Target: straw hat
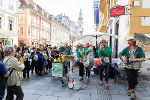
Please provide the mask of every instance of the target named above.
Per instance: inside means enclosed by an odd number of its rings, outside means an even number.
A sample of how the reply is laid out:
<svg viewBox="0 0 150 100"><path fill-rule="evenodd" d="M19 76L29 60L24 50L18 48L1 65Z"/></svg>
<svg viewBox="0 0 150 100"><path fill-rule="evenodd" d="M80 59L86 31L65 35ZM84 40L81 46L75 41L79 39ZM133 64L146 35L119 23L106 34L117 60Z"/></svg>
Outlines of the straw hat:
<svg viewBox="0 0 150 100"><path fill-rule="evenodd" d="M135 40L133 36L127 36L126 40L128 41Z"/></svg>

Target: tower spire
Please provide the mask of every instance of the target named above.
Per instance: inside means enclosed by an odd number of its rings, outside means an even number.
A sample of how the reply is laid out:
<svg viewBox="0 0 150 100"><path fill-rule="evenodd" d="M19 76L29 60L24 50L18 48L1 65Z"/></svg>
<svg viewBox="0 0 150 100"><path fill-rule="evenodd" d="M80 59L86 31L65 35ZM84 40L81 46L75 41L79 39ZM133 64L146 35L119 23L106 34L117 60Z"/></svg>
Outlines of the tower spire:
<svg viewBox="0 0 150 100"><path fill-rule="evenodd" d="M82 13L82 9L80 9L79 18L78 16L78 21L83 21Z"/></svg>

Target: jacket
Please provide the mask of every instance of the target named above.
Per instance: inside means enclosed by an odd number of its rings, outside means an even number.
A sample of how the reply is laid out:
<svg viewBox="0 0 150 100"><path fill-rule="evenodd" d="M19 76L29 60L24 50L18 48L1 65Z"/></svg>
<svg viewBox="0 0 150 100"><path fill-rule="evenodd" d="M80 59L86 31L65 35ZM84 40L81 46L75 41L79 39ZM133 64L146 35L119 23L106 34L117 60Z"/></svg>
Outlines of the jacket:
<svg viewBox="0 0 150 100"><path fill-rule="evenodd" d="M137 47L136 51L135 52L135 58L145 58L145 55L141 47ZM122 56L129 57L130 59L129 47L129 46L125 48L119 53L119 57L121 58Z"/></svg>
<svg viewBox="0 0 150 100"><path fill-rule="evenodd" d="M22 83L21 76L22 73L21 72L24 68L25 67L23 63L19 63L18 59L14 57L10 56L6 56L4 59L3 63L4 63L9 72L11 72L13 68L14 68L14 69L11 75L8 79L7 82L7 86L12 86L16 85L17 86L21 86Z"/></svg>

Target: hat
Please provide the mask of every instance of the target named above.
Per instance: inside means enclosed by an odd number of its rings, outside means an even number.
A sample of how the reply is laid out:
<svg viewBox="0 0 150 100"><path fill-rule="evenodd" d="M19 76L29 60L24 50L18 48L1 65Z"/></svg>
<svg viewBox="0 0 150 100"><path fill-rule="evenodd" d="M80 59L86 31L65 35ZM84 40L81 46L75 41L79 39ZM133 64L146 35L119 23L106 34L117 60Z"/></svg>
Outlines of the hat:
<svg viewBox="0 0 150 100"><path fill-rule="evenodd" d="M78 46L81 46L83 44L79 43L78 42Z"/></svg>
<svg viewBox="0 0 150 100"><path fill-rule="evenodd" d="M131 37L127 37L127 41L135 40L134 37L130 36Z"/></svg>
<svg viewBox="0 0 150 100"><path fill-rule="evenodd" d="M102 42L106 42L107 44L107 40L106 39L102 39L101 42L102 44Z"/></svg>
<svg viewBox="0 0 150 100"><path fill-rule="evenodd" d="M68 43L66 42L63 44L68 46Z"/></svg>

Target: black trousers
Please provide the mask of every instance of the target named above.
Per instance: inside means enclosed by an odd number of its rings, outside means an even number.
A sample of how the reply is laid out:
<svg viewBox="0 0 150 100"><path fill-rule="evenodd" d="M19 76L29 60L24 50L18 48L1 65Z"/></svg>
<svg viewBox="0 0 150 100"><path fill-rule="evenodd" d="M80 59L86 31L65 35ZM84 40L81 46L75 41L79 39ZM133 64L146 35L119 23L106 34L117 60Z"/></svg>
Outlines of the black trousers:
<svg viewBox="0 0 150 100"><path fill-rule="evenodd" d="M86 75L89 79L90 73L90 69L87 67L85 67L86 71Z"/></svg>
<svg viewBox="0 0 150 100"><path fill-rule="evenodd" d="M46 70L50 70L52 67L52 60L47 60L48 63L46 67Z"/></svg>
<svg viewBox="0 0 150 100"><path fill-rule="evenodd" d="M100 80L103 81L103 76L104 78L103 71L105 74L105 81L108 81L109 79L109 71L110 63L106 63L106 66L102 69L100 69Z"/></svg>
<svg viewBox="0 0 150 100"><path fill-rule="evenodd" d="M80 62L79 65L79 76L83 77L84 73L84 67L83 63Z"/></svg>
<svg viewBox="0 0 150 100"><path fill-rule="evenodd" d="M39 60L38 63L38 74L41 75L42 75L42 71L44 66L44 61Z"/></svg>
<svg viewBox="0 0 150 100"><path fill-rule="evenodd" d="M23 77L26 78L26 73L28 78L29 78L30 65L30 62L28 61L24 61L25 69L24 67L23 73Z"/></svg>
<svg viewBox="0 0 150 100"><path fill-rule="evenodd" d="M137 77L138 75L138 70L136 69L125 69L127 76L128 86L129 84L130 89L134 89L135 87L138 83Z"/></svg>
<svg viewBox="0 0 150 100"><path fill-rule="evenodd" d="M21 86L7 86L7 93L6 100L14 100L14 95L16 95L16 100L23 100L24 94L22 90Z"/></svg>

